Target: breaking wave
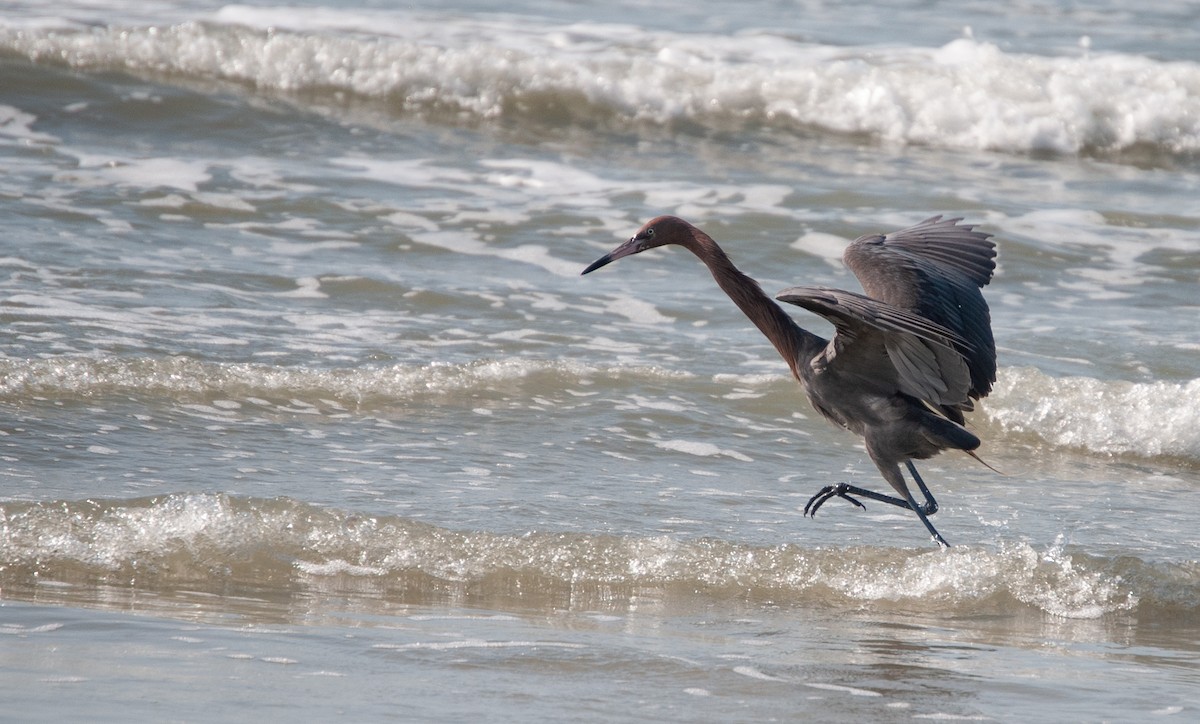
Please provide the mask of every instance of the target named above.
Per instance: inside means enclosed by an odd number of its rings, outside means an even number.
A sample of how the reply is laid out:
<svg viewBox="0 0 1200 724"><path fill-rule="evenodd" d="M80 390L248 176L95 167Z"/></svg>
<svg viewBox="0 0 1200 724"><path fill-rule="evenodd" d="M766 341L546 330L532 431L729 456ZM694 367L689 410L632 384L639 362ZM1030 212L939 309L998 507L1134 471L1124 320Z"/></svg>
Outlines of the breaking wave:
<svg viewBox="0 0 1200 724"><path fill-rule="evenodd" d="M1083 52L1056 57L1007 52L987 42L962 37L939 47L841 47L811 44L761 31L727 35L671 33L617 25L554 25L523 19L448 16L228 6L208 19L160 27L0 26L0 51L85 70L159 74L178 79L234 81L263 91L334 102L345 95L384 103L389 113L467 124L505 118L525 123L636 131L642 127L744 132L763 126L866 136L889 143L1016 152L1119 152L1136 148L1190 155L1200 151L1200 62L1166 62L1131 54Z"/></svg>
<svg viewBox="0 0 1200 724"><path fill-rule="evenodd" d="M462 364L440 363L353 368L282 367L263 364L206 362L179 356L162 358L60 358L41 360L0 359L0 399L69 398L73 399L119 395L146 395L169 398L192 397L217 397L318 400L331 399L344 404L373 405L452 393L502 391L506 385L547 381L562 386L595 379L646 378L674 378L690 376L653 367L604 367L569 361L550 361L519 359L484 360Z"/></svg>
<svg viewBox="0 0 1200 724"><path fill-rule="evenodd" d="M579 386L626 387L630 382L674 385L696 381L698 395L710 392L710 383L687 372L653 366L597 365L578 361L522 358L485 359L472 362L324 368L212 362L177 356L160 358L142 357L0 359L0 400L85 399L124 396L167 400L222 399L300 402L319 406L326 400L363 410L451 395L462 398L528 396L531 390L556 398ZM1139 383L1083 377L1055 378L1032 368L1003 368L991 395L981 405L984 416L1007 434L1032 436L1047 444L1097 453L1200 460L1200 381ZM795 383L781 375L720 376L723 385L733 380L748 390L778 389L791 400Z"/></svg>
<svg viewBox="0 0 1200 724"><path fill-rule="evenodd" d="M237 583L300 591L339 580L394 590L414 587L435 596L485 587L535 599L593 600L598 591L612 601L654 588L668 594L728 596L832 606L855 605L902 610L933 605L962 613L1031 610L1066 618L1091 618L1149 607L1195 614L1200 600L1200 571L1193 565L1157 564L1130 557L1098 557L1056 545L1042 551L1022 542L987 548L914 551L873 547L805 548L794 545L755 546L720 540L540 532L517 534L451 530L395 516L371 516L313 506L285 498L265 499L213 494L177 494L139 499L0 504L0 580L7 589L63 583L220 591Z"/></svg>
<svg viewBox="0 0 1200 724"><path fill-rule="evenodd" d="M1103 453L1177 457L1200 461L1200 379L1183 382L1156 381L1140 383L1084 377L1054 378L1033 368L1010 368L1002 371L993 392L984 405L988 416L1006 431L1033 435L1049 444Z"/></svg>

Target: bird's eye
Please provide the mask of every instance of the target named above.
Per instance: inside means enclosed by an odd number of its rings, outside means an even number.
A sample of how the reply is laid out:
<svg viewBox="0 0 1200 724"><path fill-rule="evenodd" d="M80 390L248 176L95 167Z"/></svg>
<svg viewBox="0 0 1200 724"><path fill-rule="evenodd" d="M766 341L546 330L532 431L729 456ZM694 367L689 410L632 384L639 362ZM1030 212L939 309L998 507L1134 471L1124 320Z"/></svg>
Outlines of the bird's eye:
<svg viewBox="0 0 1200 724"><path fill-rule="evenodd" d="M647 238L653 238L656 230L652 227L645 230L644 235Z"/></svg>

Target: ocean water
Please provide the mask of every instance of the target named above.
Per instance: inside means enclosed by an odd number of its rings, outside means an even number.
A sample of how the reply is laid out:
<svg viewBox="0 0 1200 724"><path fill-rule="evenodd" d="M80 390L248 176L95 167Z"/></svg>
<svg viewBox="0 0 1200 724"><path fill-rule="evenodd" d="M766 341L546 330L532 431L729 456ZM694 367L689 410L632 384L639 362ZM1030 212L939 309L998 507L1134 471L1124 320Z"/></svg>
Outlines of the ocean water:
<svg viewBox="0 0 1200 724"><path fill-rule="evenodd" d="M638 2L388 3L359 0L278 3L73 0L0 5L0 700L12 721L245 720L258 717L422 721L1193 721L1200 710L1200 6L1194 3L950 2ZM954 547L938 550L912 514L833 501L809 520L803 504L829 482L884 487L859 440L819 419L773 350L685 250L656 250L580 278L586 265L662 212L704 227L769 294L796 283L860 289L839 258L849 240L944 214L979 224L999 245L998 274L986 289L1000 358L997 386L969 418L988 466L949 453L919 465L942 507L933 522ZM792 308L799 323L827 335L825 322Z"/></svg>

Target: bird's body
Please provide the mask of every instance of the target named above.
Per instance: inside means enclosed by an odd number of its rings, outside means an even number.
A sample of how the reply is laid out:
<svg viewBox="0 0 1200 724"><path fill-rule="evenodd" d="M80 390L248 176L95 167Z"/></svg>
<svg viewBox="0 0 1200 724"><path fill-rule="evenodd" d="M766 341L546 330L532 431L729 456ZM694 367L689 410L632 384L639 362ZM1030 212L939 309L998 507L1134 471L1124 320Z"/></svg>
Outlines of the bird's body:
<svg viewBox="0 0 1200 724"><path fill-rule="evenodd" d="M804 512L813 514L831 497L842 497L861 507L854 495L913 509L939 544L948 545L928 520L938 507L912 463L951 448L973 453L981 441L963 426L963 412L973 409L973 401L987 395L995 379L996 361L988 308L980 291L990 280L994 270L995 248L988 235L937 216L893 234L862 236L848 247L842 259L862 283L866 294L816 287L791 287L775 298L811 310L835 324L835 335L828 340L800 327L750 278L737 269L709 234L675 216L660 216L647 223L630 240L584 269L585 274L622 257L672 243L691 250L708 266L718 284L775 347L802 386L814 408L828 420L863 437L869 455L899 498L844 484L826 486L811 499ZM898 466L905 464L925 498L924 506L916 503Z"/></svg>

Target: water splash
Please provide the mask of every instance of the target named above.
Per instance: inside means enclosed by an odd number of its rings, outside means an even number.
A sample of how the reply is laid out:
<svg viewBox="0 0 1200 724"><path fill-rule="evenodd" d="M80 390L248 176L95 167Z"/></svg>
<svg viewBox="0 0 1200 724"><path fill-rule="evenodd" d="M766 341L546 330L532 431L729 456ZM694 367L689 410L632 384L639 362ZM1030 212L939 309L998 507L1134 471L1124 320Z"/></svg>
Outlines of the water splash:
<svg viewBox="0 0 1200 724"><path fill-rule="evenodd" d="M1083 449L1095 452L1149 456L1167 455L1200 460L1200 378L1182 383L1161 381L1142 383L1081 377L1054 378L1032 368L1010 368L1001 371L992 395L984 406L987 415L1006 431L1034 435L1054 445Z"/></svg>
<svg viewBox="0 0 1200 724"><path fill-rule="evenodd" d="M741 596L814 605L909 610L934 606L962 613L1032 610L1059 617L1090 619L1147 605L1195 606L1198 579L1193 570L1166 570L1129 558L1114 562L1056 546L1042 552L1027 544L1007 544L994 550L966 547L918 552L878 547L804 548L793 546L753 546L722 540L531 532L519 534L451 530L395 516L371 516L320 508L284 498L260 499L201 494L178 494L145 499L46 503L8 503L0 506L0 580L12 583L66 579L170 589L182 585L218 591L232 582L272 585L282 591L298 591L339 579L375 582L387 588L498 587L537 600L599 590L620 598L653 589L687 595Z"/></svg>

